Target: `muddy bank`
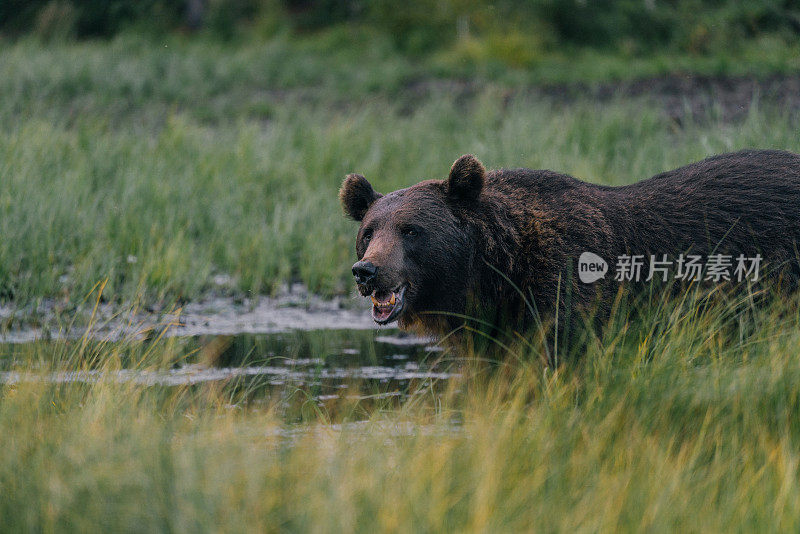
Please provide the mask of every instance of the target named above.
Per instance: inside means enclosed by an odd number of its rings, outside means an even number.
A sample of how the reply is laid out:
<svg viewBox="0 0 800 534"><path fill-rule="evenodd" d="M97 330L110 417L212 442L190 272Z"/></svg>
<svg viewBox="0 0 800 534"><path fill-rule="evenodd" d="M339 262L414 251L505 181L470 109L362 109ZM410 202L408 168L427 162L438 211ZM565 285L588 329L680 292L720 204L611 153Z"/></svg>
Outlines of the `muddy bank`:
<svg viewBox="0 0 800 534"><path fill-rule="evenodd" d="M744 118L755 103L777 107L786 112L800 111L800 74L778 74L762 78L739 76L715 76L695 74L672 74L667 75L624 81L587 83L543 84L517 88L509 88L505 93L507 100L517 96L525 96L550 100L562 105L568 105L576 101L590 99L605 103L615 99L642 99L661 107L669 118L679 123L689 118L697 120L712 118L730 122ZM485 89L485 84L466 80L417 80L406 85L403 92L412 101L442 93L446 93L458 100L468 100Z"/></svg>
<svg viewBox="0 0 800 534"><path fill-rule="evenodd" d="M95 311L87 306L68 313L59 313L55 304L46 301L33 310L17 310L12 307L0 307L0 322L16 316L23 319L12 322L17 325L0 331L0 343L25 343L43 339L74 338L89 332L92 337L106 339L117 339L127 336L151 336L155 333L173 336L254 334L271 334L296 330L302 331L339 329L362 330L381 328L371 319L368 301L355 296L326 299L308 292L303 285L295 284L273 297L260 297L256 299L238 299L231 297L217 297L157 311L150 311L132 306L124 307L102 304ZM35 313L35 319L29 320L24 317Z"/></svg>
<svg viewBox="0 0 800 534"><path fill-rule="evenodd" d="M317 369L295 369L299 366L260 366L213 368L197 365L159 371L149 370L122 369L112 373L98 370L88 370L41 374L29 372L9 371L0 372L0 383L11 385L25 382L68 383L97 383L105 380L117 383L133 383L146 386L186 386L209 382L218 382L237 378L258 377L263 378L262 385L283 385L287 383L303 384L302 382L344 380L377 381L444 380L460 376L456 373L439 371L421 370L418 365L409 363L402 367L376 366L366 366L352 369L340 367ZM308 367L318 363L303 361Z"/></svg>
<svg viewBox="0 0 800 534"><path fill-rule="evenodd" d="M679 122L688 116L695 118L715 117L727 122L742 119L754 104L767 104L788 111L800 111L800 75L774 75L764 79L756 79L748 77L727 77L684 74L656 77L624 82L591 85L579 84L568 86L543 88L544 93L551 97L569 100L588 96L603 102L616 98L633 98L642 97L658 103L669 117Z"/></svg>

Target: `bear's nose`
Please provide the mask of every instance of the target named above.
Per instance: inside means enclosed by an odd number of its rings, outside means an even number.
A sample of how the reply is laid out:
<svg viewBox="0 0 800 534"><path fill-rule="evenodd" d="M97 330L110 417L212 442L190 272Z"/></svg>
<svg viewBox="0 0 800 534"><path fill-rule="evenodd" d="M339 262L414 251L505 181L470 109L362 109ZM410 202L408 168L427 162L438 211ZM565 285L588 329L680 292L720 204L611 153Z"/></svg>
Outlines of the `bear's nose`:
<svg viewBox="0 0 800 534"><path fill-rule="evenodd" d="M377 271L377 267L369 261L359 261L353 265L352 270L354 276L357 284L366 284L374 278Z"/></svg>

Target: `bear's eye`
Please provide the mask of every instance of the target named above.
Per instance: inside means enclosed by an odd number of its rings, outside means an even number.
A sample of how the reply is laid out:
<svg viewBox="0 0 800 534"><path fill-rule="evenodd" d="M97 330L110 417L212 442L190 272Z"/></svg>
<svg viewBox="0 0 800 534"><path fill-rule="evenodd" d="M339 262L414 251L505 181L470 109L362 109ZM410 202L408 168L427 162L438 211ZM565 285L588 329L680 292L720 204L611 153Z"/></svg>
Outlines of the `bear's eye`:
<svg viewBox="0 0 800 534"><path fill-rule="evenodd" d="M402 232L404 236L411 237L415 237L419 235L419 231L416 228L412 227L407 227Z"/></svg>
<svg viewBox="0 0 800 534"><path fill-rule="evenodd" d="M365 229L362 235L364 241L369 241L372 237L373 233L372 229Z"/></svg>

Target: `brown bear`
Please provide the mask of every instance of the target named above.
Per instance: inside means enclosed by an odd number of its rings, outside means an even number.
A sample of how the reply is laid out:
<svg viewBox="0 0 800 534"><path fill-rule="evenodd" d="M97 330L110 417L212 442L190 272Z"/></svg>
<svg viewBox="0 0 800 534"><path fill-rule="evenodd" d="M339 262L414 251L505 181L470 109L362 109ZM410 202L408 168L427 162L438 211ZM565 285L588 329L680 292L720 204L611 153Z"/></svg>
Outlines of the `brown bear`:
<svg viewBox="0 0 800 534"><path fill-rule="evenodd" d="M446 180L430 180L384 195L377 193L362 175L349 174L338 193L346 215L361 223L356 242L357 261L352 269L360 294L372 297L374 320L382 325L397 320L402 327L441 335L462 324L466 315L480 309L502 311L506 318L524 325L535 315L557 311L568 293L572 304L587 309L593 302L607 311L610 297L621 285L638 288L659 280L745 285L768 279L794 290L800 276L800 155L778 150L747 150L717 156L630 185L615 187L591 184L563 174L545 170L516 169L487 171L473 155L464 155L454 163Z"/></svg>

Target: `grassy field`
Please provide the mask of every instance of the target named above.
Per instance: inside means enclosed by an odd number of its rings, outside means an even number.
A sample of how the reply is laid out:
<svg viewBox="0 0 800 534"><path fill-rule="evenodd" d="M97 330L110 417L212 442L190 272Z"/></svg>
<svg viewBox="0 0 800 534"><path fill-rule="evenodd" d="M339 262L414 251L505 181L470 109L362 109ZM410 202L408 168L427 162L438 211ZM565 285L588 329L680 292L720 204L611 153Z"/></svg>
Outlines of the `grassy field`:
<svg viewBox="0 0 800 534"><path fill-rule="evenodd" d="M113 380L120 367L143 371L168 369L190 357L191 349L180 340L101 342L86 338L1 348L2 368L35 377L53 371L100 370L98 382L10 381L0 386L0 525L11 531L242 531L664 531L794 531L800 527L800 335L797 299L765 305L716 301L709 306L692 297L683 302L647 303L634 314L625 309L569 363L554 370L541 364L542 344L536 337L510 346L501 362L486 362L482 352L452 363L463 376L442 388L422 389L406 401L359 400L320 402L302 389L274 397L235 382L167 388ZM323 296L349 292L355 225L343 218L335 196L345 172L360 171L382 192L444 175L457 155L473 151L489 166L552 168L603 184L628 183L712 154L749 146L800 151L798 112L758 100L733 121L713 105L701 115L669 116L659 102L640 98L554 98L534 90L539 85L607 81L679 71L719 75L794 73L798 54L763 41L744 45L739 57L651 57L634 60L591 54L544 58L525 71L467 61L454 50L418 62L398 54L376 36L333 32L314 38L233 46L174 38L156 44L132 37L48 47L29 40L0 47L0 300L22 309L47 300L62 303L66 316L107 278L102 296L125 309L131 302L158 303L198 299L220 290L232 295L266 295L287 281L301 281ZM214 286L214 274L230 275L229 287Z"/></svg>
<svg viewBox="0 0 800 534"><path fill-rule="evenodd" d="M489 365L475 354L458 369L463 375L443 390L425 389L404 402L361 400L318 401L294 392L265 398L252 386L211 384L165 388L113 381L121 366L144 371L168 368L188 355L180 341L98 343L85 340L30 345L15 351L16 370L31 373L100 369L98 383L18 382L0 388L0 488L0 522L11 531L178 531L418 532L621 531L794 531L800 526L800 369L797 301L755 310L745 303L704 306L692 298L675 306L648 306L633 323L620 314L602 337L590 343L581 360L554 370L541 367L538 343L519 344L502 364Z"/></svg>
<svg viewBox="0 0 800 534"><path fill-rule="evenodd" d="M355 227L343 218L335 196L342 177L353 170L366 175L380 191L393 190L426 178L444 177L453 160L464 152L475 152L489 166L550 168L602 183L625 184L714 153L751 146L800 150L796 114L763 105L731 124L712 109L703 117L669 118L656 103L628 99L605 102L582 98L564 103L528 90L534 83L614 79L627 63L629 76L649 75L672 67L714 73L713 66L729 64L734 74L748 68L761 74L800 67L788 50L765 55L774 62L680 57L625 63L619 58L598 59L588 53L571 61L554 58L529 71L502 70L497 76L434 58L418 64L398 54L377 38L361 60L353 43L371 36L333 34L296 43L280 40L237 47L174 39L161 45L123 36L108 44L90 42L46 48L28 40L4 47L0 76L0 298L23 307L46 297L75 304L99 281L110 278L105 296L123 303L143 295L148 302L199 298L210 292L214 273L231 276L230 293L264 295L286 281L300 281L324 296L349 290Z"/></svg>

